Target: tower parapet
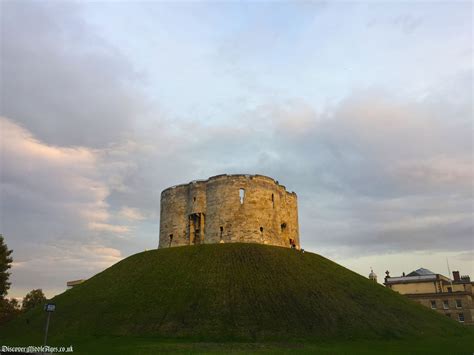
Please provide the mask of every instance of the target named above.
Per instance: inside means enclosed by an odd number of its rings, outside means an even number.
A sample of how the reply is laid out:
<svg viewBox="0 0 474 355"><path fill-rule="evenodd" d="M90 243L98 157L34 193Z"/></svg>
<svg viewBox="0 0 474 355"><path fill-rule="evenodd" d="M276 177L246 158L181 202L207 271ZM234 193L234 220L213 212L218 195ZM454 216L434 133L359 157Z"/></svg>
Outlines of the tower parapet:
<svg viewBox="0 0 474 355"><path fill-rule="evenodd" d="M297 206L297 195L293 192L288 192L285 187L270 177L259 175L224 175L211 176L208 180L198 180L185 184L174 186L163 190L161 194L160 227L159 248L200 244L237 242L250 243L257 243L287 247L300 247Z"/></svg>

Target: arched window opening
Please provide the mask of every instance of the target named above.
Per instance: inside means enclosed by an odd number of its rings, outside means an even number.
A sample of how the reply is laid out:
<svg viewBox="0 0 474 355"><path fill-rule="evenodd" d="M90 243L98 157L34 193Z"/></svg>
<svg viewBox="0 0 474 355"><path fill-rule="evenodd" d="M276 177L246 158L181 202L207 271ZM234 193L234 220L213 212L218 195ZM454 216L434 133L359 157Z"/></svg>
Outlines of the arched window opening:
<svg viewBox="0 0 474 355"><path fill-rule="evenodd" d="M170 234L169 237L169 247L171 247L172 242L173 238L173 234Z"/></svg>
<svg viewBox="0 0 474 355"><path fill-rule="evenodd" d="M223 236L223 226L220 226L220 239L222 242Z"/></svg>
<svg viewBox="0 0 474 355"><path fill-rule="evenodd" d="M193 197L193 202L195 202L196 201L196 197Z"/></svg>
<svg viewBox="0 0 474 355"><path fill-rule="evenodd" d="M241 188L240 187L239 192L240 204L243 204L244 203L245 193L245 189Z"/></svg>
<svg viewBox="0 0 474 355"><path fill-rule="evenodd" d="M283 233L286 229L287 227L287 224L286 223L282 223L281 226L281 230Z"/></svg>
<svg viewBox="0 0 474 355"><path fill-rule="evenodd" d="M272 208L276 207L275 206L274 201L274 195L272 192L271 198L272 204Z"/></svg>
<svg viewBox="0 0 474 355"><path fill-rule="evenodd" d="M260 232L263 233L263 229L264 231L263 227L260 227Z"/></svg>

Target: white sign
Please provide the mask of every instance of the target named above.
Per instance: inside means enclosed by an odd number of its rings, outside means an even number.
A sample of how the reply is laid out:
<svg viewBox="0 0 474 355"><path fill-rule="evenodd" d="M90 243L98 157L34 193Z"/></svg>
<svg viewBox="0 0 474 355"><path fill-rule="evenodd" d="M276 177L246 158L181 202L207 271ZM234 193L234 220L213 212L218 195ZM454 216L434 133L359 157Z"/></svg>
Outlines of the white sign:
<svg viewBox="0 0 474 355"><path fill-rule="evenodd" d="M48 312L54 312L55 310L55 306L56 308L55 304L46 304L45 307L45 311Z"/></svg>

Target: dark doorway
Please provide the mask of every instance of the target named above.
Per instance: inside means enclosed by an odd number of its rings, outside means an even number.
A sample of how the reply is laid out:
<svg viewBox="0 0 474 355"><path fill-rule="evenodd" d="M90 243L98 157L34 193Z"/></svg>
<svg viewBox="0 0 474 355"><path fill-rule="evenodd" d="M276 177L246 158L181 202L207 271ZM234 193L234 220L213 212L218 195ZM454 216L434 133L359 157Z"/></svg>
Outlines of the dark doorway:
<svg viewBox="0 0 474 355"><path fill-rule="evenodd" d="M194 244L194 245L202 243L204 238L204 214L202 213L194 213L189 215L189 238L190 244Z"/></svg>

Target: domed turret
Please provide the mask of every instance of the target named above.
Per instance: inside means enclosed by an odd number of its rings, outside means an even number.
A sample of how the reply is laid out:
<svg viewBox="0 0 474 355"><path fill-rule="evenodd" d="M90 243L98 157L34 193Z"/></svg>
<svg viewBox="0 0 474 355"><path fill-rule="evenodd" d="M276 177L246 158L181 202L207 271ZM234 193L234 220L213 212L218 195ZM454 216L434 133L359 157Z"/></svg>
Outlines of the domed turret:
<svg viewBox="0 0 474 355"><path fill-rule="evenodd" d="M371 267L371 271L368 277L371 280L376 283L377 281L377 276L374 272L372 268Z"/></svg>

